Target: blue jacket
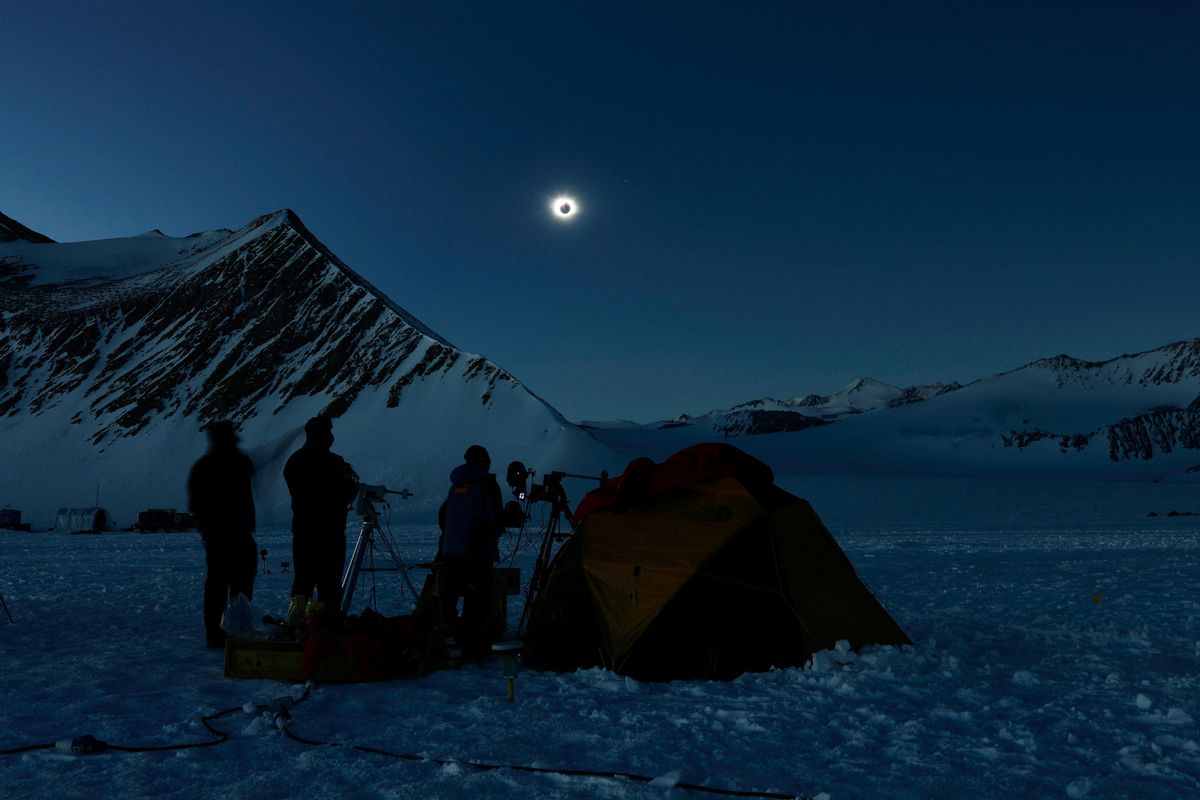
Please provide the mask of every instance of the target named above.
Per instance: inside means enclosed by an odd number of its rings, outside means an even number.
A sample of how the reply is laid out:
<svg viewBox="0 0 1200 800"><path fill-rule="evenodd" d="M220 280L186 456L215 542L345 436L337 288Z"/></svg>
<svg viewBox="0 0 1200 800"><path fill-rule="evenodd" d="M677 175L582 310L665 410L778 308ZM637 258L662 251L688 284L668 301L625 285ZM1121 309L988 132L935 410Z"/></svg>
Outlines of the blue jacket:
<svg viewBox="0 0 1200 800"><path fill-rule="evenodd" d="M455 468L450 475L451 488L444 506L445 514L441 555L447 557L464 557L479 561L499 561L498 540L502 529L499 486L494 475L487 472L486 468L470 464L464 464Z"/></svg>

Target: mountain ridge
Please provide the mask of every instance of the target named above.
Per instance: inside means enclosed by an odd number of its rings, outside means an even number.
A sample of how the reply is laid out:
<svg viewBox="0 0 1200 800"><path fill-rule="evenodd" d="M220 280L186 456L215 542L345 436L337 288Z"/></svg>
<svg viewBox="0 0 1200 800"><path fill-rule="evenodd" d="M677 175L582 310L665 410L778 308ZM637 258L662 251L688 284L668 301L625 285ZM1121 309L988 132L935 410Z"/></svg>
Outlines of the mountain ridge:
<svg viewBox="0 0 1200 800"><path fill-rule="evenodd" d="M107 472L104 482L128 485L115 502L126 519L136 504L181 506L181 477L156 476L144 493L132 488L148 461L203 451L202 426L215 419L230 419L242 427L244 440L267 460L260 466L271 471L263 507L270 519L286 514L286 493L278 478L278 459L294 444L306 418L320 412L333 417L340 436L376 474L363 479L410 482L430 498L471 441L503 442L518 457L536 464L556 452L587 469L613 466L609 449L565 418L503 368L483 356L459 350L337 258L289 208L257 217L239 230L179 238L140 237L71 244L6 245L0 254L22 258L42 274L42 283L23 282L0 293L0 435L5 442L28 455L34 467L27 476L4 466L3 485L18 496L0 501L39 506L19 497L39 495L42 513L63 502L35 484L56 482L55 472L42 461L68 464L86 486ZM401 453L379 433L386 430L407 442ZM94 262L122 252L131 255L116 265ZM184 254L163 265L182 243ZM38 258L59 270L38 270Z"/></svg>

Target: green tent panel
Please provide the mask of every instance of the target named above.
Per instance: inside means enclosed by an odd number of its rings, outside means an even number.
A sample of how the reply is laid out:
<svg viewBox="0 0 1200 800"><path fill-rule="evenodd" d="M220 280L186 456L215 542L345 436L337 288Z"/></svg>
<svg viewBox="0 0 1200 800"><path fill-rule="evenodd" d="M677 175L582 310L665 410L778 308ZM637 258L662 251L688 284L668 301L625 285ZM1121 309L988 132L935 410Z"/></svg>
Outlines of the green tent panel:
<svg viewBox="0 0 1200 800"><path fill-rule="evenodd" d="M744 672L801 665L817 650L830 648L844 638L856 649L868 644L905 644L911 642L872 594L809 504L775 486L769 468L729 445L704 445L678 453L662 465L634 462L626 474L581 502L576 533L559 551L534 602L526 635L526 663L536 668L561 670L600 665L639 679L732 678Z"/></svg>

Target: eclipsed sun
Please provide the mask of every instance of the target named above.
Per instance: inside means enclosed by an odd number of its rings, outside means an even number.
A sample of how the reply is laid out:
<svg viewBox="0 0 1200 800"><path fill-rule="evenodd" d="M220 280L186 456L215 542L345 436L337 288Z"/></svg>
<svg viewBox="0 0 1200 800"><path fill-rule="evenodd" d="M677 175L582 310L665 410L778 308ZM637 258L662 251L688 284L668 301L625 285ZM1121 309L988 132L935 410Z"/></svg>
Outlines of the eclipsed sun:
<svg viewBox="0 0 1200 800"><path fill-rule="evenodd" d="M578 203L572 198L565 196L560 196L552 200L550 204L551 211L556 218L562 221L566 221L572 219L578 212Z"/></svg>

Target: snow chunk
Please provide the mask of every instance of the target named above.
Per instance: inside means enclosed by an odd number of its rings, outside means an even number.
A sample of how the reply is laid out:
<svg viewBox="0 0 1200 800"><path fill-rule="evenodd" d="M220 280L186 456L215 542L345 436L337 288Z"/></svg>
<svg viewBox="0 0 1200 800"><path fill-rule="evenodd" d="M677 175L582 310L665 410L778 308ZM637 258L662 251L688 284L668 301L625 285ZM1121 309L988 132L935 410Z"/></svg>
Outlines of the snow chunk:
<svg viewBox="0 0 1200 800"><path fill-rule="evenodd" d="M1012 677L1012 683L1025 688L1030 688L1040 684L1039 679L1031 672L1027 670L1017 670Z"/></svg>
<svg viewBox="0 0 1200 800"><path fill-rule="evenodd" d="M1166 722L1174 724L1190 724L1194 722L1194 718L1181 708L1173 707L1168 710L1165 719Z"/></svg>
<svg viewBox="0 0 1200 800"><path fill-rule="evenodd" d="M1093 787L1092 781L1085 779L1072 781L1067 787L1066 792L1069 798L1082 798L1087 796Z"/></svg>
<svg viewBox="0 0 1200 800"><path fill-rule="evenodd" d="M814 652L805 666L809 670L813 672L827 672L832 670L835 665L831 652L827 650Z"/></svg>
<svg viewBox="0 0 1200 800"><path fill-rule="evenodd" d="M1152 706L1152 701L1148 696L1142 693L1137 694L1135 702L1138 709L1144 711L1149 710Z"/></svg>
<svg viewBox="0 0 1200 800"><path fill-rule="evenodd" d="M681 775L680 771L676 770L659 776L650 781L648 785L653 788L667 790L674 788L679 783Z"/></svg>
<svg viewBox="0 0 1200 800"><path fill-rule="evenodd" d="M851 650L848 640L839 640L832 650L823 650L813 653L805 668L813 672L826 672L831 671L838 667L843 667L852 664L858 659L858 655Z"/></svg>
<svg viewBox="0 0 1200 800"><path fill-rule="evenodd" d="M838 640L835 644L833 655L835 662L843 666L854 663L858 658L857 654L851 650L850 644L848 640Z"/></svg>

